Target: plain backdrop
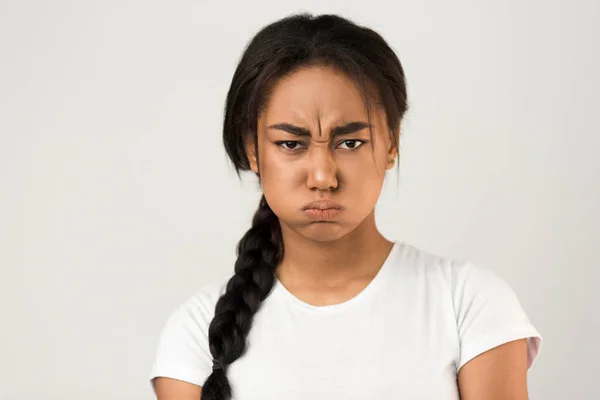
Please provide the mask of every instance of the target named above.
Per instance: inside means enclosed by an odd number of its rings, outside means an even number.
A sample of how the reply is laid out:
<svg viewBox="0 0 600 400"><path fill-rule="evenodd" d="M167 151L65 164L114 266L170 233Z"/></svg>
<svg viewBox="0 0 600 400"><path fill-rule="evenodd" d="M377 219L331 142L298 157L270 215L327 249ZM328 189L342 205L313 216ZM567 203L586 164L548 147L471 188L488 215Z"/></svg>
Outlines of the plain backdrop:
<svg viewBox="0 0 600 400"><path fill-rule="evenodd" d="M294 12L337 13L377 30L398 54L406 73L411 108L403 125L399 174L390 174L377 207L377 222L385 235L445 256L471 261L494 270L514 288L531 320L544 337L543 351L528 376L532 400L600 399L598 372L600 325L600 159L600 2L594 0L426 1L239 1L0 1L0 399L152 399L149 376L160 331L172 310L206 283L232 275L236 243L248 227L261 192L251 175L238 181L220 142L223 107L231 76L247 42L263 25Z"/></svg>

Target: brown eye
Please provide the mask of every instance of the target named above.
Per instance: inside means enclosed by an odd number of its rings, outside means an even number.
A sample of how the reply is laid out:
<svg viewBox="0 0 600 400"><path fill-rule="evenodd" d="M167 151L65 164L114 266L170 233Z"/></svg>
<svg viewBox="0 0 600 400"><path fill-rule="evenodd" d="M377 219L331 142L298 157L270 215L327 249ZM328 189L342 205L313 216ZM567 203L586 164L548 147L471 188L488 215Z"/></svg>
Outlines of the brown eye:
<svg viewBox="0 0 600 400"><path fill-rule="evenodd" d="M339 146L342 146L341 148L348 150L354 150L361 146L364 142L360 140L346 140L342 142L341 142ZM343 147L344 145L347 147Z"/></svg>
<svg viewBox="0 0 600 400"><path fill-rule="evenodd" d="M302 148L303 144L301 142L295 141L280 141L275 143L277 145L285 150L292 151L298 150Z"/></svg>

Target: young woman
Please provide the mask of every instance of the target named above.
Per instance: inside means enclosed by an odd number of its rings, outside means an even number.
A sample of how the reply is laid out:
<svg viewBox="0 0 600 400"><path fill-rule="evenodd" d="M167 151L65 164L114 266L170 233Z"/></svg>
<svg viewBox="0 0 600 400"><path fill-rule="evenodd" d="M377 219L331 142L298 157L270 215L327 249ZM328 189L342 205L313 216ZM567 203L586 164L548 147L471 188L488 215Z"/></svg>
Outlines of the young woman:
<svg viewBox="0 0 600 400"><path fill-rule="evenodd" d="M378 33L335 15L311 16L306 14L287 17L263 28L250 42L234 74L226 103L223 134L225 149L238 171L251 170L258 178L264 194L249 230L239 242L235 273L228 281L208 284L173 313L162 332L151 380L159 400L264 400L434 399L438 400L527 399L526 375L538 352L541 338L529 321L512 289L489 270L431 254L399 241L388 241L377 229L373 211L381 191L386 171L394 166L399 147L400 123L407 109L405 74L397 57Z"/></svg>

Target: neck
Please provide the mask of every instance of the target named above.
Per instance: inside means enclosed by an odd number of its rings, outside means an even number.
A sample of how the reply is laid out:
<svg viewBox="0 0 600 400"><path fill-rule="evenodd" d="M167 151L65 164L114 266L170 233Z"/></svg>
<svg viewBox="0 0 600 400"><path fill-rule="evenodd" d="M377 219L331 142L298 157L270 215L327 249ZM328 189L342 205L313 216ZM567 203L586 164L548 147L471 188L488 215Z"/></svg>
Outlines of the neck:
<svg viewBox="0 0 600 400"><path fill-rule="evenodd" d="M321 288L337 286L342 286L355 280L374 277L390 252L393 243L384 238L375 225L374 211L353 232L341 238L332 241L320 242L308 239L290 228L282 224L282 232L284 247L284 258L274 272L279 280L290 286L299 286Z"/></svg>

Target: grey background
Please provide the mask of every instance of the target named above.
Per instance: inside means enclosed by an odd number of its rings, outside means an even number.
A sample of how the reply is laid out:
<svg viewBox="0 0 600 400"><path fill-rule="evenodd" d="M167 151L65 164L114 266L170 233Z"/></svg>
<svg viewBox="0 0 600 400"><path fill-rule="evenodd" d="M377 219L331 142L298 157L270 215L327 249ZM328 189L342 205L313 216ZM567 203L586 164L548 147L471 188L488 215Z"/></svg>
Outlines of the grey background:
<svg viewBox="0 0 600 400"><path fill-rule="evenodd" d="M412 107L404 124L399 175L390 174L377 209L378 224L386 235L450 257L466 259L493 269L511 284L546 342L529 376L531 399L600 399L597 362L599 358L600 174L599 62L600 14L598 1L359 1L336 2L302 1L302 7L281 1L226 2L178 1L5 1L0 2L0 295L0 399L152 399L148 378L159 333L172 309L206 283L232 274L235 244L248 227L260 193L251 176L238 182L220 144L222 109L230 78L247 40L262 26L294 11L338 12L380 32L398 53L406 71Z"/></svg>

